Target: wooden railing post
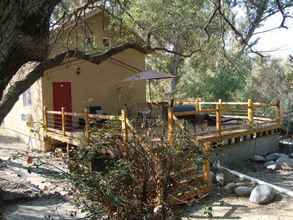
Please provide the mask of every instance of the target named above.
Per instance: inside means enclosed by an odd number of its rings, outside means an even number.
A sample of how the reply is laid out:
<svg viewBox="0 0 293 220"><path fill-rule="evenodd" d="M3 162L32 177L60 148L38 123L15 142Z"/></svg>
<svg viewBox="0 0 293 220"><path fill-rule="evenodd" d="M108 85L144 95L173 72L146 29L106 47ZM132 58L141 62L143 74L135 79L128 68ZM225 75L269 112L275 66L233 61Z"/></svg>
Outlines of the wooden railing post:
<svg viewBox="0 0 293 220"><path fill-rule="evenodd" d="M125 109L122 109L121 112L121 118L122 132L122 136L124 144L126 144L127 146L128 140L128 136L127 121L127 113Z"/></svg>
<svg viewBox="0 0 293 220"><path fill-rule="evenodd" d="M174 143L174 111L173 107L169 106L168 109L168 143L171 145L175 144Z"/></svg>
<svg viewBox="0 0 293 220"><path fill-rule="evenodd" d="M282 125L282 115L280 101L279 99L276 104L276 118L277 116L276 120L279 127L283 126Z"/></svg>
<svg viewBox="0 0 293 220"><path fill-rule="evenodd" d="M195 103L195 111L198 112L199 112L199 107L200 109L199 104L199 100L200 99L196 98Z"/></svg>
<svg viewBox="0 0 293 220"><path fill-rule="evenodd" d="M202 99L200 98L198 98L198 112L201 112L202 108L202 103L201 105Z"/></svg>
<svg viewBox="0 0 293 220"><path fill-rule="evenodd" d="M247 112L248 122L249 128L253 128L254 120L254 108L252 99L248 99L247 110L248 108Z"/></svg>
<svg viewBox="0 0 293 220"><path fill-rule="evenodd" d="M201 102L202 101L201 98L196 98L195 103L195 111L197 112L201 112L202 109Z"/></svg>
<svg viewBox="0 0 293 220"><path fill-rule="evenodd" d="M65 136L66 135L65 124L65 110L63 106L61 109L61 122L63 134Z"/></svg>
<svg viewBox="0 0 293 220"><path fill-rule="evenodd" d="M222 115L222 101L220 98L219 101L216 105L216 128L219 135L221 135L222 129L222 123L221 119Z"/></svg>
<svg viewBox="0 0 293 220"><path fill-rule="evenodd" d="M211 143L209 142L205 142L203 145L204 148L203 151L205 155L205 159L203 165L203 180L207 182L208 184L209 189L211 187L210 174L210 155Z"/></svg>
<svg viewBox="0 0 293 220"><path fill-rule="evenodd" d="M85 134L86 142L88 145L90 137L89 126L89 115L88 108L85 108L84 111L85 129L84 127L85 131L84 129Z"/></svg>
<svg viewBox="0 0 293 220"><path fill-rule="evenodd" d="M43 125L44 135L45 137L47 132L48 126L48 120L47 111L47 107L45 106L43 110Z"/></svg>

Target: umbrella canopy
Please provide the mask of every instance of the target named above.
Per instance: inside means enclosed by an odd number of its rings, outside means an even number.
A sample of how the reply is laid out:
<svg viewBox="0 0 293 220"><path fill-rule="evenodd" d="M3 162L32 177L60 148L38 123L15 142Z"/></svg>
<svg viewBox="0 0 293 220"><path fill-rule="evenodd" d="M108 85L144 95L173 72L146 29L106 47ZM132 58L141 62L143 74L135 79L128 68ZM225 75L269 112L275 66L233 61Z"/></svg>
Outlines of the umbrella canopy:
<svg viewBox="0 0 293 220"><path fill-rule="evenodd" d="M155 71L151 70L147 70L147 71L140 72L123 80L125 82L130 81L147 80L154 80L167 79L174 78L176 77L170 74L162 73Z"/></svg>

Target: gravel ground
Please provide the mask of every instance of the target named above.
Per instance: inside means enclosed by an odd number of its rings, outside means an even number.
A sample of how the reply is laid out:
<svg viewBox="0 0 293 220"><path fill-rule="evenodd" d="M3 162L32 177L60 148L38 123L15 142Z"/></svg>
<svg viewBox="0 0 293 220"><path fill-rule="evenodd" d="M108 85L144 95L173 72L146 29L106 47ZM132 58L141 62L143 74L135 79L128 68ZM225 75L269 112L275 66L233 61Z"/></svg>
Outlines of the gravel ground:
<svg viewBox="0 0 293 220"><path fill-rule="evenodd" d="M183 218L184 220L207 219L230 219L253 220L293 220L293 198L283 195L278 194L277 197L273 203L266 205L259 205L249 202L249 198L238 197L233 195L225 195L220 187L216 186L210 196L205 199L200 201L200 203L196 203L187 208ZM271 171L264 169L263 164L259 164L247 161L230 169L232 169L251 176L268 182L291 190L293 191L293 171ZM205 212L208 207L212 207L212 213L213 217L209 218Z"/></svg>
<svg viewBox="0 0 293 220"><path fill-rule="evenodd" d="M15 196L15 192L21 195L20 198L8 203L2 204L0 211L3 219L10 220L34 220L45 219L49 220L68 219L84 219L84 217L74 205L70 201L72 198L70 194L70 183L67 182L62 173L67 171L66 167L62 159L57 159L51 155L35 152L33 152L33 163L40 166L29 168L26 162L27 154L26 155L27 146L12 136L7 136L3 130L0 130L0 184L3 188L8 187L11 192L12 197ZM22 189L27 187L27 192Z"/></svg>
<svg viewBox="0 0 293 220"><path fill-rule="evenodd" d="M70 184L60 175L60 170L67 171L62 159L57 159L48 154L34 153L34 163L46 163L38 169L34 169L29 173L25 159L27 146L11 136L4 135L0 130L0 169L0 178L6 179L12 182L32 187L32 190L41 191L47 196L33 198L28 201L18 201L12 204L5 204L0 210L0 212L6 220L38 220L45 219L50 220L65 219L84 219L84 217L70 201L71 197L67 190L70 188ZM220 188L214 186L214 191L206 198L184 208L182 220L209 219L230 219L253 220L293 220L293 199L280 194L274 203L267 205L258 205L250 203L248 198L242 198L234 196L227 196L222 193ZM240 167L233 167L233 169L264 180L277 185L293 190L293 172L273 172L263 169L261 165L245 163ZM207 207L211 207L211 212L213 217L208 217L206 213Z"/></svg>

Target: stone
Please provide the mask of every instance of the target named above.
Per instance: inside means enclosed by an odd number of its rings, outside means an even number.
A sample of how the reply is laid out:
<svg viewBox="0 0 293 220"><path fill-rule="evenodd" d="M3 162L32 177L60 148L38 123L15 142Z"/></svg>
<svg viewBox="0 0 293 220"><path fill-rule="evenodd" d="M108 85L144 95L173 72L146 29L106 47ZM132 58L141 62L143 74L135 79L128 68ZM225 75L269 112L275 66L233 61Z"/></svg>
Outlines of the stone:
<svg viewBox="0 0 293 220"><path fill-rule="evenodd" d="M270 161L268 161L264 163L264 167L266 167L270 165L276 164L276 162L272 160Z"/></svg>
<svg viewBox="0 0 293 220"><path fill-rule="evenodd" d="M224 174L224 183L227 184L231 182L235 182L237 181L237 177L226 170L224 169L220 171Z"/></svg>
<svg viewBox="0 0 293 220"><path fill-rule="evenodd" d="M234 191L237 196L245 197L249 197L253 189L253 187L249 186L239 186L235 188Z"/></svg>
<svg viewBox="0 0 293 220"><path fill-rule="evenodd" d="M273 170L274 171L280 169L280 166L276 163L272 164L271 164L267 166L266 165L266 169Z"/></svg>
<svg viewBox="0 0 293 220"><path fill-rule="evenodd" d="M280 156L279 158L283 157L281 158L289 158L289 155L282 153L280 153Z"/></svg>
<svg viewBox="0 0 293 220"><path fill-rule="evenodd" d="M275 161L280 158L281 155L278 153L270 153L272 154L269 154L265 157L266 161L269 161L267 162L271 161Z"/></svg>
<svg viewBox="0 0 293 220"><path fill-rule="evenodd" d="M254 155L253 161L254 160L256 162L266 162L266 160L264 156L258 155Z"/></svg>
<svg viewBox="0 0 293 220"><path fill-rule="evenodd" d="M286 170L290 170L293 169L293 159L290 159L287 155L285 156L281 156L277 161L276 159L276 164L282 169Z"/></svg>
<svg viewBox="0 0 293 220"><path fill-rule="evenodd" d="M232 182L227 184L226 184L224 188L224 192L228 194L232 194L233 193L235 188L237 187L236 183Z"/></svg>
<svg viewBox="0 0 293 220"><path fill-rule="evenodd" d="M216 182L220 184L220 185L224 185L225 182L223 181L225 181L224 174L223 172L218 172L220 173L216 173L216 177L214 178L216 178Z"/></svg>
<svg viewBox="0 0 293 220"><path fill-rule="evenodd" d="M275 197L275 193L273 189L267 185L261 184L257 186L252 190L252 191L250 195L249 201L253 203L260 204L267 204L273 201Z"/></svg>

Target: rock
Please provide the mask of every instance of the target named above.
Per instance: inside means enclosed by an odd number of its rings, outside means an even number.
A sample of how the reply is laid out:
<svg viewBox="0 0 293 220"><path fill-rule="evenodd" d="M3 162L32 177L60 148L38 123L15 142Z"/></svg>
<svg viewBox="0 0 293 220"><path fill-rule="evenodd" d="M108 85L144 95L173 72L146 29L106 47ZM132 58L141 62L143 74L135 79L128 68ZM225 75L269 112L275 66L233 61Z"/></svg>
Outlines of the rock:
<svg viewBox="0 0 293 220"><path fill-rule="evenodd" d="M236 195L243 197L249 197L253 189L253 187L249 186L239 186L235 188L234 191Z"/></svg>
<svg viewBox="0 0 293 220"><path fill-rule="evenodd" d="M279 158L280 158L281 155L278 153L272 153L270 154L265 157L266 161L269 161L267 162L271 161L275 161Z"/></svg>
<svg viewBox="0 0 293 220"><path fill-rule="evenodd" d="M237 177L226 170L225 171L224 169L220 171L224 174L224 183L227 184L231 182L236 182L238 178Z"/></svg>
<svg viewBox="0 0 293 220"><path fill-rule="evenodd" d="M250 195L249 201L253 203L260 204L267 204L273 201L275 197L275 193L273 189L267 185L261 184L257 186L252 190L252 191Z"/></svg>
<svg viewBox="0 0 293 220"><path fill-rule="evenodd" d="M271 165L276 164L276 162L272 160L270 161L266 161L268 162L264 163L264 167L266 168Z"/></svg>
<svg viewBox="0 0 293 220"><path fill-rule="evenodd" d="M280 169L280 165L279 165L276 163L272 164L269 165L265 167L267 168L267 169L275 171L276 170Z"/></svg>
<svg viewBox="0 0 293 220"><path fill-rule="evenodd" d="M216 182L220 184L220 185L224 185L225 182L223 181L225 181L224 174L223 172L218 172L220 173L216 173L216 177L214 178L216 178Z"/></svg>
<svg viewBox="0 0 293 220"><path fill-rule="evenodd" d="M293 169L293 159L290 159L287 155L285 156L281 156L277 161L276 159L276 164L282 169L286 170L290 170Z"/></svg>
<svg viewBox="0 0 293 220"><path fill-rule="evenodd" d="M292 152L289 156L289 158L293 159L293 154Z"/></svg>
<svg viewBox="0 0 293 220"><path fill-rule="evenodd" d="M232 194L233 193L235 188L237 187L236 183L232 182L227 184L226 184L224 188L224 192L228 194Z"/></svg>
<svg viewBox="0 0 293 220"><path fill-rule="evenodd" d="M266 160L264 156L258 155L254 155L253 161L254 160L256 162L266 162Z"/></svg>

